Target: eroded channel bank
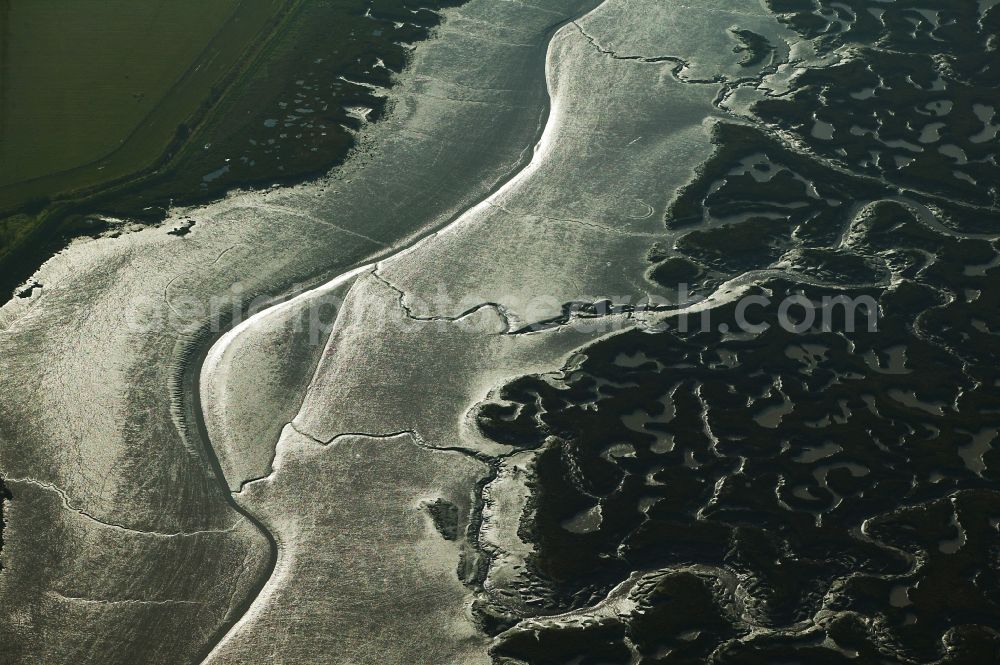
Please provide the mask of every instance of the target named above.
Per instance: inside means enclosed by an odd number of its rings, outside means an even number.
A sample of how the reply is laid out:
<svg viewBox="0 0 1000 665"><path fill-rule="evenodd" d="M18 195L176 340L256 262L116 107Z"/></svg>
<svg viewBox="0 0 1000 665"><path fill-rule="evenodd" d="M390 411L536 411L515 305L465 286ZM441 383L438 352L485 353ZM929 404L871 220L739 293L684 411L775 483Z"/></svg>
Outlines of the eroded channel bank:
<svg viewBox="0 0 1000 665"><path fill-rule="evenodd" d="M573 350L607 333L604 323L623 328L639 324L642 316L621 314L592 327L553 325L529 332L524 325L558 319L570 302L626 301L635 304L653 292L669 301L668 291L645 277L649 245L673 240L662 219L675 195L712 151L711 124L720 90L728 81L760 74L732 49L737 42L729 28L736 20L780 44L785 31L763 8L756 14L721 9L709 19L680 7L610 1L559 31L552 40L546 70L553 107L533 161L510 181L440 231L325 290L346 289L344 304L315 371L299 377L303 397L258 420L250 411L259 390L270 391L268 379L282 374L273 359L300 345L292 331L307 303L272 310L213 349L203 377L202 394L212 441L240 504L266 524L279 543L279 559L274 576L252 608L213 654L211 662L237 662L266 650L292 662L319 662L325 653L341 653L343 662L431 662L487 663L494 604L528 614L527 599L521 597L525 558L532 548L518 527L526 496L527 462L509 442L490 441L475 427L475 408L503 384L525 374L557 374Z"/></svg>
<svg viewBox="0 0 1000 665"><path fill-rule="evenodd" d="M532 165L445 229L356 277L318 367L274 451L247 445L239 385L261 376L247 360L281 347L282 326L259 326L227 348L244 350L207 375L217 447L228 450L233 474L255 473L237 498L278 536L282 555L273 582L216 654L221 663L264 651L306 662L333 652L365 663L372 643L405 661L486 662L474 625L493 636L497 662L573 662L597 656L609 662L767 662L782 658L878 662L878 654L899 653L901 662L984 662L995 647L989 599L996 534L989 481L996 437L990 274L996 265L994 207L976 208L916 187L907 166L923 159L867 159L867 150L888 139L851 128L855 116L829 112L840 94L872 104L882 126L935 135L892 116L943 117L962 106L946 90L965 73L903 51L891 55L924 71L918 80L874 55L861 65L852 57L873 35L909 46L908 20L871 21L883 11L783 11L719 1L698 7L612 0L555 35L547 67L554 108ZM766 309L771 332L737 333L735 294L867 295L883 315L880 331L784 330ZM654 293L669 302L674 279L713 297L701 305L721 326L691 333L670 330L671 314L637 311L642 294ZM902 73L877 94L830 84L868 67ZM605 300L622 305L621 313L585 322L566 314L566 304ZM978 604L960 619L941 590L954 583ZM928 21L937 42L955 36L954 21ZM613 323L638 328L586 343ZM919 148L931 163L960 153ZM378 640L405 635L401 651ZM835 25L812 41L816 23ZM468 496L475 478L481 504Z"/></svg>
<svg viewBox="0 0 1000 665"><path fill-rule="evenodd" d="M175 223L113 239L77 243L45 265L34 278L42 287L0 309L0 391L0 470L13 495L5 510L3 573L0 577L0 633L13 661L135 663L193 660L230 624L269 573L268 540L230 505L228 489L216 475L195 432L185 423L184 370L211 338L197 310L222 294L239 304L317 283L444 224L491 191L527 162L547 112L543 63L549 38L558 25L588 9L592 3L560 2L541 7L475 2L448 12L437 37L417 49L411 69L391 95L393 109L385 120L363 134L363 148L343 167L318 183L285 189L240 193L205 208L173 211ZM196 221L189 235L178 237L169 230Z"/></svg>

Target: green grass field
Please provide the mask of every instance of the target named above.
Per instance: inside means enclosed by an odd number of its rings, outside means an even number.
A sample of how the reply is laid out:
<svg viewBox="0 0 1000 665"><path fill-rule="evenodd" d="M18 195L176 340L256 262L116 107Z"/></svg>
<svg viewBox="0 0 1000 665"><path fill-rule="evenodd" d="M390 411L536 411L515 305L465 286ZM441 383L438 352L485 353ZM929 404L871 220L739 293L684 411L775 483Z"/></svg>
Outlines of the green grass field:
<svg viewBox="0 0 1000 665"><path fill-rule="evenodd" d="M178 134L178 130L215 95L221 82L254 46L289 0L0 0L0 210L14 208L32 199L51 198L122 178L154 163Z"/></svg>
<svg viewBox="0 0 1000 665"><path fill-rule="evenodd" d="M367 120L379 117L385 100L368 86L388 86L407 61L409 45L426 38L440 17L412 7L437 8L458 4L463 0L91 0L0 0L0 304L45 260L74 237L102 233L101 215L155 224L169 205L189 205L217 198L230 189L298 181L329 170L349 153L362 122L353 115L355 107L369 109Z"/></svg>

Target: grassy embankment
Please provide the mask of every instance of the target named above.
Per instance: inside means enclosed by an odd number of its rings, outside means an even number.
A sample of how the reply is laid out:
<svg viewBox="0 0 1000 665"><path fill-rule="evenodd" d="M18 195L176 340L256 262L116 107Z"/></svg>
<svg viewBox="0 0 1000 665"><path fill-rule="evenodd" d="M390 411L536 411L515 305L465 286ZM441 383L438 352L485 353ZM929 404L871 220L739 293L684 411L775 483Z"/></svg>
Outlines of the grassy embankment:
<svg viewBox="0 0 1000 665"><path fill-rule="evenodd" d="M384 99L380 91L406 63L411 43L424 39L440 19L434 10L463 0L309 0L219 0L233 9L225 20L218 7L212 10L219 27L213 32L200 24L198 34L209 43L198 54L193 43L187 45L187 68L154 109L148 101L153 93L137 98L132 74L117 99L151 108L145 117L133 111L114 126L138 122L127 139L113 146L109 154L77 168L4 188L0 177L0 216L4 215L3 189L18 192L19 201L0 222L0 303L70 236L103 231L93 212L156 222L169 204L189 204L214 199L233 187L295 181L324 172L343 159L354 144L354 130L383 113ZM81 96L98 93L112 79L121 82L125 74L115 68L124 60L157 60L158 49L145 40L131 36L99 46L105 53L98 68L63 73ZM185 0L155 14L147 8L145 25L133 20L132 30L177 35L184 23L209 23L201 5ZM81 114L67 113L64 107L48 120L55 131L72 137L81 131L77 115L94 124L104 107L84 106ZM0 32L45 33L45 26L15 25L9 5L29 0L0 0ZM30 0L45 6L75 8L80 0ZM119 33L102 24L91 33L112 38ZM150 61L137 71L167 76ZM26 138L48 130L39 125L23 129ZM49 58L48 51L34 49L32 58ZM79 36L79 40L94 42L94 36ZM24 79L25 88L39 85Z"/></svg>
<svg viewBox="0 0 1000 665"><path fill-rule="evenodd" d="M37 262L40 247L62 230L69 212L102 190L119 188L154 168L187 139L190 131L220 97L226 85L274 31L293 0L176 0L156 3L131 0L0 0L0 216L0 286L6 292L23 276L24 268Z"/></svg>

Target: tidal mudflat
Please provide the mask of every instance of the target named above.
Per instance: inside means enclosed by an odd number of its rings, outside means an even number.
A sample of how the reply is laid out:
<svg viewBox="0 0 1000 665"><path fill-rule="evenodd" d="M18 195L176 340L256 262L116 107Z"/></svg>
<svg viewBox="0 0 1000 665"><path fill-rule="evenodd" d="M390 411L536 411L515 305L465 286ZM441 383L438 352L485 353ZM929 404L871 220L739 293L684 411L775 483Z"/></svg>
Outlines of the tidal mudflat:
<svg viewBox="0 0 1000 665"><path fill-rule="evenodd" d="M212 202L232 190L287 185L325 174L357 146L358 132L385 112L386 94L417 44L428 37L441 20L439 10L458 1L430 0L417 6L395 0L322 0L256 0L171 3L169 8L150 2L36 2L13 0L0 7L0 283L0 301L74 237L120 235L140 226L162 223L171 208Z"/></svg>
<svg viewBox="0 0 1000 665"><path fill-rule="evenodd" d="M553 28L590 8L573 3L537 8L487 5L450 11L438 37L416 49L410 74L393 90L394 112L363 137L364 153L317 184L238 194L205 208L175 210L163 227L75 244L45 265L32 279L42 286L3 307L0 469L13 498L5 507L1 630L15 662L154 662L199 659L239 618L274 566L273 542L235 504L200 429L197 403L199 362L213 333L207 312L212 297L232 292L240 306L259 296L280 297L382 256L403 239L440 227L482 198L525 164L547 115L544 59ZM473 72L466 64L472 53L488 64ZM185 236L170 231L197 222ZM447 145L449 159L432 160ZM240 555L226 562L225 547Z"/></svg>
<svg viewBox="0 0 1000 665"><path fill-rule="evenodd" d="M386 118L358 134L361 151L317 183L234 194L214 205L172 210L166 227L73 245L42 268L29 295L0 309L0 472L5 484L0 633L18 662L528 663L989 663L1000 657L995 559L1000 543L996 442L1000 428L996 285L998 262L995 107L1000 6L964 1L946 9L863 0L676 3L618 0L532 5L475 0L451 10L388 95Z"/></svg>

